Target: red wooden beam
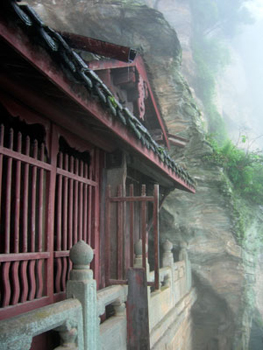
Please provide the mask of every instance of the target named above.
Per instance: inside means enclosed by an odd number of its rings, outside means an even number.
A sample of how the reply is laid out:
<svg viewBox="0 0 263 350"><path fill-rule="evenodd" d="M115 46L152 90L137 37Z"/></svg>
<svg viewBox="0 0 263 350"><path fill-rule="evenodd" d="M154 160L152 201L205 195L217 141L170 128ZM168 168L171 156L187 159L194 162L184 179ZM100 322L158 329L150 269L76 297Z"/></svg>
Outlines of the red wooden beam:
<svg viewBox="0 0 263 350"><path fill-rule="evenodd" d="M72 33L66 32L61 32L61 34L72 48L91 52L106 57L115 59L126 62L131 62L135 59L136 55L136 51L128 47L122 46L92 38Z"/></svg>

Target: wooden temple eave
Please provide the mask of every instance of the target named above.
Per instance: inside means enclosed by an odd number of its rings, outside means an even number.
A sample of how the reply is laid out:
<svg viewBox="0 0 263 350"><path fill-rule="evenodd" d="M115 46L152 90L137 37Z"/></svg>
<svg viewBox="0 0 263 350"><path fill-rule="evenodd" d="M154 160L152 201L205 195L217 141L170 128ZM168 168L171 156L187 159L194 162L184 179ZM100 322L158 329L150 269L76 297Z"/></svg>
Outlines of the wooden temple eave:
<svg viewBox="0 0 263 350"><path fill-rule="evenodd" d="M168 136L168 133L166 129L165 124L162 118L157 105L156 99L151 88L148 77L146 72L146 68L142 56L136 56L135 60L129 63L125 62L121 62L116 60L103 60L93 61L89 63L90 67L95 70L105 70L121 68L130 67L135 67L141 77L142 77L146 84L155 113L161 130L163 134L163 140L166 147L170 150L170 144Z"/></svg>
<svg viewBox="0 0 263 350"><path fill-rule="evenodd" d="M44 49L31 43L30 39L23 32L19 27L11 25L2 20L0 23L0 33L3 40L3 47L10 47L32 68L53 87L63 103L61 104L58 98L51 98L57 102L53 103L48 101L45 103L41 102L43 96L37 97L37 94L29 96L32 92L21 97L22 87L17 93L22 100L31 99L30 102L34 104L34 98L39 98L35 104L38 109L42 107L48 112L49 109L53 113L56 109L56 117L68 129L72 129L72 124L79 125L80 115L83 115L82 120L82 125L91 124L91 133L93 133L92 126L101 127L101 133L97 133L99 140L103 139L103 133L107 134L106 139L110 139L112 144L116 142L133 154L138 156L155 169L158 174L167 178L169 182L173 183L174 187L180 188L193 193L195 192L193 186L189 185L160 159L157 154L145 146L131 133L129 129L110 114L106 108L95 99L92 95L88 94L84 88L72 82ZM75 114L71 113L71 122L65 123L65 116L69 114L67 111L67 103L64 101L70 101L71 107L75 110ZM103 141L100 147L106 149L106 145L103 146ZM86 130L82 130L83 135ZM11 90L16 87L10 87ZM33 85L32 90L35 90Z"/></svg>

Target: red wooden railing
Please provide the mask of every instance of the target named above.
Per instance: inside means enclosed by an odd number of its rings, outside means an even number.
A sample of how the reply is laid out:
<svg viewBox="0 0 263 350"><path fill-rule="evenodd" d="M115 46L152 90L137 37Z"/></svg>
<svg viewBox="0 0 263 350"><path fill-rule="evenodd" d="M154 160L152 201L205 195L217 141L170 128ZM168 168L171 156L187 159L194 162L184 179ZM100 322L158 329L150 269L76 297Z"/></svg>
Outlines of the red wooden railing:
<svg viewBox="0 0 263 350"><path fill-rule="evenodd" d="M20 105L13 103L10 108L11 113L15 109L15 115L21 115L23 122L17 118L13 118L7 111L0 116L5 125L0 125L0 319L13 316L26 311L63 299L65 295L66 283L71 265L69 258L69 250L77 241L81 239L89 243L94 250L95 256L92 263L92 268L98 283L100 278L99 221L99 199L100 195L99 182L103 153L85 141L62 129Z"/></svg>
<svg viewBox="0 0 263 350"><path fill-rule="evenodd" d="M146 186L142 184L141 196L134 196L134 186L130 184L128 197L123 192L122 185L118 186L117 196L112 196L110 185L107 189L106 200L106 224L105 228L106 242L106 267L105 272L107 285L116 284L127 284L127 269L134 266L134 243L141 238L142 242L142 254L143 268L146 269L147 257L146 245L148 245L148 239L149 223L153 222L154 254L154 264L155 278L154 285L155 289L159 289L159 186L155 184L153 196L146 196ZM113 241L116 240L117 249L115 251ZM148 217L151 210L152 216L151 222ZM149 203L152 203L153 209L149 209ZM115 211L116 215L112 213Z"/></svg>
<svg viewBox="0 0 263 350"><path fill-rule="evenodd" d="M1 292L0 299L1 307L23 303L47 295L44 286L45 272L48 258L51 256L47 251L46 242L44 236L46 225L45 219L46 215L44 188L48 187L48 178L51 167L47 162L45 155L45 146L37 140L33 140L27 135L23 135L20 131L16 131L12 128L5 130L4 124L0 126L0 182L1 208L0 212L1 228L0 264L1 280Z"/></svg>
<svg viewBox="0 0 263 350"><path fill-rule="evenodd" d="M86 162L76 156L75 157L67 153L59 152L57 160L56 200L55 210L56 214L55 219L55 251L54 255L55 261L54 266L55 270L55 293L64 292L71 267L71 263L69 259L69 250L78 240L83 240L93 246L92 237L94 225L93 224L93 218L97 215L95 211L96 207L93 203L98 185L93 179L93 171L91 166Z"/></svg>

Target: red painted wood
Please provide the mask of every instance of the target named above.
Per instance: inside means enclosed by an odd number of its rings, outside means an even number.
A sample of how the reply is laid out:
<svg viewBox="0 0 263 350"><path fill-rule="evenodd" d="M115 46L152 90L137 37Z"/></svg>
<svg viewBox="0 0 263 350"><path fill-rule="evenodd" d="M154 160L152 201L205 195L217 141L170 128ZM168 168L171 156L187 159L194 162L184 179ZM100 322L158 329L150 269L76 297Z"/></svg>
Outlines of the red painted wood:
<svg viewBox="0 0 263 350"><path fill-rule="evenodd" d="M56 237L57 235L56 242L56 249L57 251L61 251L62 220L62 175L57 175L57 191L56 195L57 199L57 228ZM56 258L56 266L55 287L55 292L58 292L57 293L61 291L61 285L62 263L62 259L60 258ZM59 152L58 156L57 173L58 173L58 169L62 169L63 156L61 152Z"/></svg>
<svg viewBox="0 0 263 350"><path fill-rule="evenodd" d="M64 176L74 180L78 182L79 183L87 184L89 185L96 186L97 184L96 182L88 179L86 179L76 174L68 172L65 170L61 169L57 169L57 173Z"/></svg>
<svg viewBox="0 0 263 350"><path fill-rule="evenodd" d="M19 252L19 238L20 218L20 198L21 178L21 162L17 160L16 165L16 181L15 208L15 218L14 239L14 252L17 253ZM17 152L21 154L22 146L22 135L19 131L18 135L17 144Z"/></svg>
<svg viewBox="0 0 263 350"><path fill-rule="evenodd" d="M69 181L68 177L64 177L64 181L63 194L64 198L63 203L63 249L64 251L68 249L68 206L69 202L68 197L68 187ZM68 154L65 154L64 157L65 166L65 170L68 171L69 169L69 158Z"/></svg>
<svg viewBox="0 0 263 350"><path fill-rule="evenodd" d="M146 273L145 269L138 268L134 269L130 268L128 271L128 297L126 305L127 311L127 348L130 350L150 350L150 341L149 320L148 311L147 282Z"/></svg>
<svg viewBox="0 0 263 350"><path fill-rule="evenodd" d="M92 233L92 201L94 188L90 186L88 186L88 244L92 245L91 241Z"/></svg>
<svg viewBox="0 0 263 350"><path fill-rule="evenodd" d="M129 63L127 62L123 62L116 60L108 59L110 60L100 60L90 61L89 64L89 68L96 71L97 70L107 70L119 68L132 67L136 67L136 63L138 58L138 56L134 61Z"/></svg>
<svg viewBox="0 0 263 350"><path fill-rule="evenodd" d="M70 131L74 130L74 133L81 137L87 143L91 143L109 152L113 152L116 147L115 143L110 138L102 139L100 135L92 130L85 128L77 123L76 122L75 118L72 118L72 112L67 109L62 109L58 103L55 103L44 95L40 96L38 92L28 87L13 79L12 80L2 72L0 76L0 85L4 86L6 91L7 91L13 96L14 96L33 108L43 116L45 115L58 124ZM10 110L10 102L13 109L15 103L12 100L9 95L5 94L0 91L0 100L7 108L6 103L8 101L8 110ZM87 111L79 110L79 106L76 105L76 112L82 115L88 116ZM11 115L17 115L16 113Z"/></svg>
<svg viewBox="0 0 263 350"><path fill-rule="evenodd" d="M30 301L34 299L35 298L36 290L36 282L35 269L36 261L34 260L30 260L29 263L28 271L29 275L29 291L28 300Z"/></svg>
<svg viewBox="0 0 263 350"><path fill-rule="evenodd" d="M34 309L42 307L51 303L49 298L47 297L43 297L43 298L32 300L31 302L22 304L18 304L13 306L9 306L8 308L0 308L0 320L12 317L22 313L30 311Z"/></svg>
<svg viewBox="0 0 263 350"><path fill-rule="evenodd" d="M67 196L68 184L68 179L67 177L63 177L63 195L61 194L61 200L63 196L63 209L62 207L61 210L63 210L63 220L61 224L61 230L63 227L62 236L62 244L61 248L63 251L67 250L67 224L68 226L67 219L67 212L68 200ZM65 291L66 285L66 279L68 266L67 262L68 258L67 256L60 259L61 263L62 270L61 275L61 287L62 291ZM68 169L68 155L61 154L61 161L60 168L63 168L63 163L65 168L67 171Z"/></svg>
<svg viewBox="0 0 263 350"><path fill-rule="evenodd" d="M11 226L10 228L11 222L11 198L12 178L12 170L13 160L12 158L8 158L7 165L7 170L6 191L6 202L5 229L5 253L9 253L10 251L10 234ZM10 134L9 147L12 151L13 149L13 129L10 129Z"/></svg>
<svg viewBox="0 0 263 350"><path fill-rule="evenodd" d="M56 195L57 199L57 211L56 236L57 236L56 241L56 250L59 251L61 250L61 246L62 224L62 175L58 175L57 178L57 191ZM58 168L62 169L62 154L63 153L59 152L58 157Z"/></svg>
<svg viewBox="0 0 263 350"><path fill-rule="evenodd" d="M50 298L50 302L53 302L54 284L54 237L51 233L54 229L55 203L55 195L56 175L58 147L58 132L56 126L52 124L51 130L50 145L49 150L50 148L51 169L47 189L48 196L47 199L47 204L48 206L46 214L46 229L47 245L47 249L50 254L49 258L46 265L46 295Z"/></svg>
<svg viewBox="0 0 263 350"><path fill-rule="evenodd" d="M77 93L78 87L73 91L72 84L59 69L53 69L54 63L47 55L43 61L43 52L41 52L32 47L28 40L18 28L6 28L4 24L0 22L0 30L2 37L33 65L37 67L41 72L45 76L56 86L68 96L72 100L74 101L90 115L99 121L110 130L119 138L127 144L144 159L161 172L165 176L174 182L177 187L181 187L186 190L194 193L195 191L192 187L188 185L159 159L159 158L153 151L148 149L138 142L137 138L130 133L127 128L119 123L112 120L112 116L91 98L87 94L84 98L82 93ZM57 115L61 124L65 123L65 115L64 117ZM38 98L40 104L37 104L38 108L43 104L43 98L42 100ZM25 93L22 88L18 93L25 95ZM32 98L31 92L30 95L24 98ZM31 103L36 104L35 98ZM151 89L149 88L150 95L152 95ZM44 105L43 108L45 109L48 107ZM10 81L6 83L10 85ZM170 145L168 141L166 145ZM13 88L16 89L16 84ZM138 67L144 63L142 62ZM143 73L140 72L144 78ZM16 32L19 31L20 35Z"/></svg>
<svg viewBox="0 0 263 350"><path fill-rule="evenodd" d="M27 300L29 288L27 274L28 261L24 260L21 263L21 297L20 302L23 303Z"/></svg>
<svg viewBox="0 0 263 350"><path fill-rule="evenodd" d="M79 185L78 181L75 181L74 184L74 245L79 240L78 231L78 183ZM78 176L78 167L79 163L78 159L75 159L75 168L74 170L76 175Z"/></svg>
<svg viewBox="0 0 263 350"><path fill-rule="evenodd" d="M83 217L83 239L87 244L88 240L88 236L87 232L88 222L87 223L88 217L88 188L87 184L84 184L84 200ZM84 164L84 178L86 179L88 176L88 168L87 164Z"/></svg>
<svg viewBox="0 0 263 350"><path fill-rule="evenodd" d="M150 96L152 104L156 114L159 124L164 136L165 144L168 148L169 150L169 141L167 132L165 126L164 122L160 114L155 97L151 88L147 74L147 71L143 60L141 56L137 56L133 63L128 63L120 62L115 60L99 61L95 61L89 62L89 67L94 70L99 69L109 69L129 67L135 67L140 76L142 77L145 82L147 86L148 92Z"/></svg>
<svg viewBox="0 0 263 350"><path fill-rule="evenodd" d="M153 196L143 196L145 197L138 196L134 196L132 197L123 197L119 198L117 197L113 197L111 198L111 202L153 202L154 198Z"/></svg>
<svg viewBox="0 0 263 350"><path fill-rule="evenodd" d="M3 156L0 152L0 221L1 219L1 211L2 199L1 201L2 195L2 183L3 167ZM2 148L4 144L4 133L5 129L3 123L0 127L0 147Z"/></svg>
<svg viewBox="0 0 263 350"><path fill-rule="evenodd" d="M135 51L128 47L122 46L92 38L72 33L66 32L61 33L71 47L77 49L94 53L103 56L120 60L121 61L129 62L130 60L134 60L136 53Z"/></svg>
<svg viewBox="0 0 263 350"><path fill-rule="evenodd" d="M147 245L146 238L146 202L144 201L142 201L141 206L141 230L142 248L142 254L143 266L146 271L146 255L147 257L146 248L146 243ZM141 196L144 197L146 196L146 187L147 186L143 185L142 186Z"/></svg>
<svg viewBox="0 0 263 350"><path fill-rule="evenodd" d="M62 274L61 278L62 286L62 291L65 291L66 289L66 285L67 279L66 281L67 271L68 273L67 268L68 270L67 262L68 258L66 257L61 258L62 260Z"/></svg>
<svg viewBox="0 0 263 350"><path fill-rule="evenodd" d="M4 262L21 261L34 260L42 259L46 259L50 258L50 253L48 252L36 252L32 253L25 253L15 254L17 253L1 254L0 257L0 261L1 263Z"/></svg>
<svg viewBox="0 0 263 350"><path fill-rule="evenodd" d="M56 258L56 267L55 284L55 293L57 293L61 291L61 281L62 267L62 263L61 258Z"/></svg>
<svg viewBox="0 0 263 350"><path fill-rule="evenodd" d="M33 166L32 172L31 189L32 192L31 197L31 203L30 222L30 227L31 231L30 238L30 250L31 252L35 252L36 231L36 210L37 180L37 167ZM38 144L37 140L34 141L33 150L33 158L37 160L38 148Z"/></svg>
<svg viewBox="0 0 263 350"><path fill-rule="evenodd" d="M72 247L73 243L73 184L73 180L71 177L69 180L69 243L68 248ZM74 160L74 159L71 155L70 160L70 172L73 172Z"/></svg>
<svg viewBox="0 0 263 350"><path fill-rule="evenodd" d="M105 215L106 217L105 234L105 279L106 285L109 285L110 275L110 266L111 262L110 255L110 226L111 218L110 203L111 193L111 189L110 185L108 185L106 191L106 202Z"/></svg>
<svg viewBox="0 0 263 350"><path fill-rule="evenodd" d="M42 297L43 293L44 284L43 277L43 265L44 261L42 260L38 260L37 263L37 269L36 267L37 275L37 280L38 284L37 289L36 298L38 298Z"/></svg>
<svg viewBox="0 0 263 350"><path fill-rule="evenodd" d="M145 82L146 82L148 90L149 95L150 95L153 106L157 117L158 121L163 133L166 147L169 149L170 149L168 136L164 122L160 114L159 110L157 106L156 100L153 93L152 89L147 76L146 69L145 65L141 56L138 56L136 60L136 67L139 73L142 77Z"/></svg>
<svg viewBox="0 0 263 350"><path fill-rule="evenodd" d="M18 160L22 162L23 163L25 163L45 169L50 171L51 169L50 165L46 163L44 163L38 160L31 157L29 157L23 154L20 154L10 149L5 148L0 146L0 153L8 157L10 157L16 160Z"/></svg>
<svg viewBox="0 0 263 350"><path fill-rule="evenodd" d="M27 252L28 250L28 242L27 238L28 234L28 201L29 181L29 165L30 164L26 163L24 169L24 182L23 201L23 252ZM26 140L25 154L29 157L30 147L30 139L27 135Z"/></svg>
<svg viewBox="0 0 263 350"><path fill-rule="evenodd" d="M9 276L11 263L9 262L5 262L3 263L2 264L2 272L3 284L3 288L2 305L0 306L4 307L9 305L11 296L11 287L10 280Z"/></svg>
<svg viewBox="0 0 263 350"><path fill-rule="evenodd" d="M68 257L69 255L69 250L65 251L55 251L54 253L54 257L57 258L64 257Z"/></svg>
<svg viewBox="0 0 263 350"><path fill-rule="evenodd" d="M123 234L124 236L123 227L123 222L122 217L123 219L123 213L122 202L118 202L117 211L117 277L120 281L123 277L122 273L123 257ZM122 192L122 185L118 185L117 197L122 197L123 193Z"/></svg>
<svg viewBox="0 0 263 350"><path fill-rule="evenodd" d="M124 202L122 204L122 210L123 224L122 222L123 238L124 236L123 243L124 247L123 248L124 255L123 274L123 278L126 278L127 273L127 269L129 268L131 263L130 262L130 237L128 228L127 223L127 204L128 203ZM127 193L126 192L126 186L123 186L123 194L126 198Z"/></svg>
<svg viewBox="0 0 263 350"><path fill-rule="evenodd" d="M95 267L94 275L97 282L97 287L99 287L100 275L100 228L99 224L100 214L100 185L99 187L100 181L100 163L101 157L100 150L96 148L95 153L95 180L98 185L94 188L94 202L93 204L95 209L94 214L94 224L93 228L94 232L93 234L94 240L95 255L94 259Z"/></svg>
<svg viewBox="0 0 263 350"><path fill-rule="evenodd" d="M155 281L155 289L158 290L159 288L159 185L155 184L154 187L154 199L153 220L153 224L154 244L154 261Z"/></svg>
<svg viewBox="0 0 263 350"><path fill-rule="evenodd" d="M37 249L39 252L43 250L43 225L44 221L43 223L44 199L44 170L42 169L40 169L39 182L39 188L38 217L38 249ZM44 144L41 145L40 160L42 162L44 162L44 156L45 148Z"/></svg>
<svg viewBox="0 0 263 350"><path fill-rule="evenodd" d="M84 240L83 229L83 183L80 183L79 186L79 235L80 239ZM80 175L83 179L84 175L84 166L83 161L80 161Z"/></svg>
<svg viewBox="0 0 263 350"><path fill-rule="evenodd" d="M11 273L12 287L12 291L11 304L13 305L17 304L19 299L20 293L20 285L19 270L19 262L14 262L11 267Z"/></svg>
<svg viewBox="0 0 263 350"><path fill-rule="evenodd" d="M130 217L130 224L129 222L130 230L129 251L124 253L128 253L130 257L129 261L131 266L133 264L134 254L134 222L135 218L134 205L136 203L140 203L140 210L139 212L141 225L140 230L140 237L142 240L142 250L143 266L146 270L146 260L148 255L146 249L146 245L148 245L147 217L148 209L147 203L152 202L154 207L153 211L154 239L154 259L155 263L154 267L155 275L155 282L148 285L154 286L159 289L159 225L158 217L159 213L159 186L155 184L154 191L154 196L146 196L146 185L142 186L141 196L134 196L133 184L132 186L131 184L129 192L129 197L126 197L118 191L117 197L112 197L108 186L106 197L106 222L105 233L106 239L105 243L106 247L106 269L107 285L112 284L113 279L110 279L110 234L110 218L111 214L110 209L112 203L117 203L117 208L129 201ZM122 266L123 258L120 252L123 248L123 240L121 245L121 241L119 228L122 224L118 218L117 227L117 269L117 278L114 283L122 280L120 272L120 266ZM124 233L122 229L121 234L124 238Z"/></svg>
<svg viewBox="0 0 263 350"><path fill-rule="evenodd" d="M130 212L130 267L133 267L134 263L134 202L130 202L129 206ZM134 187L132 183L130 186L129 196L131 197L134 197Z"/></svg>

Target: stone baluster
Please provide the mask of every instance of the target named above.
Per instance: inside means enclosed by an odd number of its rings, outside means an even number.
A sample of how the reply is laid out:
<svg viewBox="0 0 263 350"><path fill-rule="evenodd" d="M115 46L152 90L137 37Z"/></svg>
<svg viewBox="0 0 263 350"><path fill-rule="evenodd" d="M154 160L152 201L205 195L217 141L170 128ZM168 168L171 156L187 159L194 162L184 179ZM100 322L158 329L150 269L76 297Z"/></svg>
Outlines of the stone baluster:
<svg viewBox="0 0 263 350"><path fill-rule="evenodd" d="M67 298L76 298L82 303L83 321L84 348L88 350L97 350L100 348L99 339L99 319L97 315L97 305L96 282L93 278L93 272L90 268L90 264L93 258L93 251L91 247L83 241L81 240L70 249L70 258L73 264L73 268L70 272L70 278L67 283Z"/></svg>
<svg viewBox="0 0 263 350"><path fill-rule="evenodd" d="M135 256L134 267L137 268L141 268L143 266L142 255L142 239L139 239L135 244ZM146 258L146 274L149 274L149 269L148 258ZM148 246L146 243L146 255L148 252Z"/></svg>
<svg viewBox="0 0 263 350"><path fill-rule="evenodd" d="M172 268L174 264L173 253L172 254L173 244L167 239L163 244L162 246L164 251L162 262L162 266L165 267L170 267Z"/></svg>
<svg viewBox="0 0 263 350"><path fill-rule="evenodd" d="M120 301L115 301L117 302L113 303L114 310L115 312L115 316L122 316L126 315L126 307L125 303Z"/></svg>
<svg viewBox="0 0 263 350"><path fill-rule="evenodd" d="M60 337L61 341L61 345L60 346L55 348L54 350L61 350L65 349L70 350L78 350L78 347L76 343L78 332L78 331L76 328L72 327L68 324L67 324L56 328L55 330L59 332Z"/></svg>
<svg viewBox="0 0 263 350"><path fill-rule="evenodd" d="M174 260L172 251L173 247L173 244L167 239L162 245L164 253L163 252L162 265L164 267L170 267L171 269L171 275L165 276L164 282L164 286L173 286L173 283L175 279L174 276Z"/></svg>
<svg viewBox="0 0 263 350"><path fill-rule="evenodd" d="M187 247L187 243L185 242L181 242L180 245L179 261L185 261L185 269L186 287L186 291L189 292L192 286L192 278L191 263L188 256Z"/></svg>

